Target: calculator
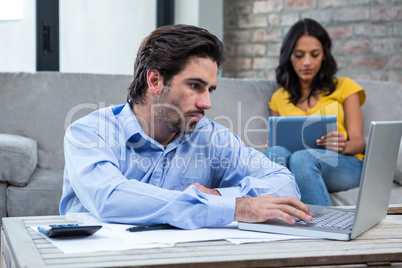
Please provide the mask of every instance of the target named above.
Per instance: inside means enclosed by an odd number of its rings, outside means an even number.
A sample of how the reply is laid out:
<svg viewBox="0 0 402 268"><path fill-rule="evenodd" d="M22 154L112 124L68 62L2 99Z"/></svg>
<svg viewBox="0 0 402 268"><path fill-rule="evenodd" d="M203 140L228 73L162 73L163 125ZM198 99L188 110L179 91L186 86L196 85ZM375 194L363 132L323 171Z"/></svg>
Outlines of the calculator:
<svg viewBox="0 0 402 268"><path fill-rule="evenodd" d="M52 225L40 226L38 227L38 231L52 238L57 237L83 236L89 236L93 234L103 227L101 226L103 225L89 225L69 224L66 224L62 225Z"/></svg>

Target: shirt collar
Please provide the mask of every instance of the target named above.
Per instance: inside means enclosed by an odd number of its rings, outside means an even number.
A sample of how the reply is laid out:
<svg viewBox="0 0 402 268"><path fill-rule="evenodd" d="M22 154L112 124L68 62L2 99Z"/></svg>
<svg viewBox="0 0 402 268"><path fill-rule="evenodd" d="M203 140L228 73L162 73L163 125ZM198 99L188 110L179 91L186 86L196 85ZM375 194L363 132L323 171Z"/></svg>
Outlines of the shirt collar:
<svg viewBox="0 0 402 268"><path fill-rule="evenodd" d="M161 145L154 140L145 133L142 128L136 116L133 112L129 104L127 102L118 114L114 114L120 126L124 131L124 135L126 143L130 143L130 139L136 142L140 139L145 139L151 142L151 143L160 147ZM168 148L176 147L180 144L190 139L191 135L194 135L197 130L208 124L208 120L204 116L197 124L193 133L180 136L176 136L168 146Z"/></svg>

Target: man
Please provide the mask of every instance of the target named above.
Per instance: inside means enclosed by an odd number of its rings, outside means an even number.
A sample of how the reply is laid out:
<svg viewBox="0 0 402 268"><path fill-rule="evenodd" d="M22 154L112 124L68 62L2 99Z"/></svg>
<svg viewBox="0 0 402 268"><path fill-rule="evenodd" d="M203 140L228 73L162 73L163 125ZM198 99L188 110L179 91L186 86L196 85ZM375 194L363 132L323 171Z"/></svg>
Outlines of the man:
<svg viewBox="0 0 402 268"><path fill-rule="evenodd" d="M88 211L103 221L147 225L166 223L185 229L226 225L234 221L256 222L276 217L293 224L293 216L309 221L312 215L307 206L299 201L300 195L292 174L285 168L271 162L261 153L245 146L243 142L222 126L203 117L204 111L211 108L210 93L216 89L218 68L224 62L224 50L221 42L207 31L193 26L175 25L158 28L147 37L140 46L135 63L134 79L129 88L128 103L99 110L73 123L65 133L65 171L63 193L60 205L60 213Z"/></svg>

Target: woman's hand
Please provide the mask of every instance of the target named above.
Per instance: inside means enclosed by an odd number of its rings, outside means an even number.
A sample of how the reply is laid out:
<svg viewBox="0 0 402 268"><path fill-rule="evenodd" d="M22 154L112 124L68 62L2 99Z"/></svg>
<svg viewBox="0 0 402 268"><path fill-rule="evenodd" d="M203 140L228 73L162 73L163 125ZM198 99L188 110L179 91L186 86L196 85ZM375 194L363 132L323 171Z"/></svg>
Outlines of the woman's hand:
<svg viewBox="0 0 402 268"><path fill-rule="evenodd" d="M321 146L327 149L340 153L344 152L346 145L346 139L344 134L340 132L336 131L332 131L326 134L316 141L317 145Z"/></svg>
<svg viewBox="0 0 402 268"><path fill-rule="evenodd" d="M317 140L317 144L326 148L342 154L348 155L352 155L364 152L365 148L365 142L363 132L363 120L359 101L359 97L358 93L354 93L345 99L343 104L345 113L345 125L348 137L347 140L343 133L337 131L333 131L328 133L319 139Z"/></svg>

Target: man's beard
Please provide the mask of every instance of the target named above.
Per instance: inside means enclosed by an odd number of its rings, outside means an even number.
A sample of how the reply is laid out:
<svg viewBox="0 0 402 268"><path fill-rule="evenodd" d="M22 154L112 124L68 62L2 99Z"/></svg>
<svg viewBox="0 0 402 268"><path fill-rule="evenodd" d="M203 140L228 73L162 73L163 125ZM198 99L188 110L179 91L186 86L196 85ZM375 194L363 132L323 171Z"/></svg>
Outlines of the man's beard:
<svg viewBox="0 0 402 268"><path fill-rule="evenodd" d="M201 114L204 116L204 110L195 110L184 112L183 111L180 104L180 101L176 99L169 99L171 88L167 86L162 88L161 92L156 101L154 105L155 117L155 122L162 126L169 131L174 133L181 134L189 134L193 132L197 122L190 120L186 123L186 117L191 114Z"/></svg>

